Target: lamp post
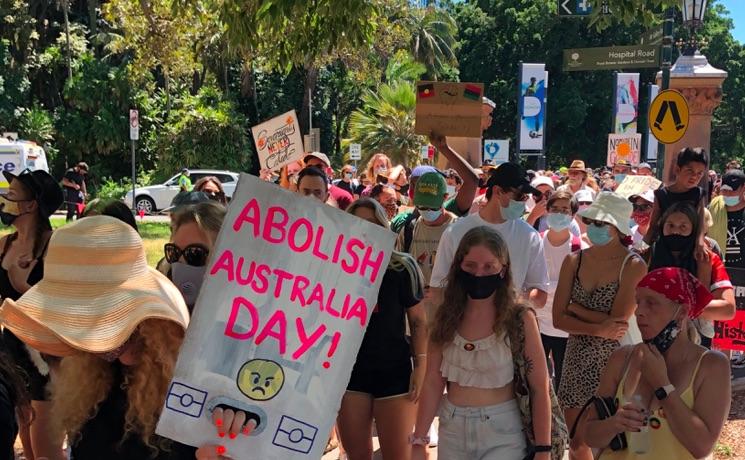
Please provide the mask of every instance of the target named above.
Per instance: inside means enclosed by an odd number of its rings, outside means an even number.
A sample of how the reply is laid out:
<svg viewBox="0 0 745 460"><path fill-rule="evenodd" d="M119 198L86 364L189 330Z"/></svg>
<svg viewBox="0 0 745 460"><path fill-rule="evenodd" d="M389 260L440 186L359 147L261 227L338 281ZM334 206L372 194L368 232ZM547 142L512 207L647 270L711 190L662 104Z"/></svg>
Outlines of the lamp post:
<svg viewBox="0 0 745 460"><path fill-rule="evenodd" d="M684 56L694 56L700 44L704 44L696 37L696 31L702 26L707 4L707 0L683 0L682 10L683 22L689 29L690 33L690 38L686 41L680 40L677 44Z"/></svg>

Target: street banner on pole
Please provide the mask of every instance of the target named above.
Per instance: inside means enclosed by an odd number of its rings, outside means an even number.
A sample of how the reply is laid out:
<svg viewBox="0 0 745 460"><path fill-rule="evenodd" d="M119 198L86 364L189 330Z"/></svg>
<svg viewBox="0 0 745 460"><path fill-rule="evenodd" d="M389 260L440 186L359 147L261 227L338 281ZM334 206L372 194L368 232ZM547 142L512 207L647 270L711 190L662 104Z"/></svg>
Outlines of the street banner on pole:
<svg viewBox="0 0 745 460"><path fill-rule="evenodd" d="M219 405L243 411L259 424L253 433L230 441L229 456L236 460L289 460L321 458L349 380L363 336L376 306L378 293L395 241L394 233L313 199L299 196L248 174L242 174L210 260L157 428L158 434L195 447L216 441L211 412Z"/></svg>
<svg viewBox="0 0 745 460"><path fill-rule="evenodd" d="M649 125L647 122L646 131L646 161L657 161L658 142L652 133ZM649 85L648 96L648 102L650 105L659 93L660 89L658 85Z"/></svg>
<svg viewBox="0 0 745 460"><path fill-rule="evenodd" d="M607 159L607 166L614 166L618 160L623 160L627 161L629 165L637 165L640 161L641 134L609 134L608 140Z"/></svg>
<svg viewBox="0 0 745 460"><path fill-rule="evenodd" d="M139 121L138 110L132 109L129 112L130 140L139 140Z"/></svg>
<svg viewBox="0 0 745 460"><path fill-rule="evenodd" d="M289 164L302 158L304 154L302 137L300 131L295 110L292 110L253 127L252 132L260 163L260 170L276 171L285 165Z"/></svg>
<svg viewBox="0 0 745 460"><path fill-rule="evenodd" d="M481 126L483 87L483 83L464 83L419 81L416 86L417 90L415 130L415 134L429 135L433 132L446 136L480 138L482 134Z"/></svg>
<svg viewBox="0 0 745 460"><path fill-rule="evenodd" d="M504 163L509 162L509 139L495 140L497 139L489 139L484 141L484 148L483 163L485 164L498 165Z"/></svg>
<svg viewBox="0 0 745 460"><path fill-rule="evenodd" d="M643 68L659 68L660 56L660 46L634 45L632 46L619 46L594 48L564 49L563 70L568 71L609 70L617 70Z"/></svg>
<svg viewBox="0 0 745 460"><path fill-rule="evenodd" d="M639 73L616 73L614 87L615 91L614 116L614 133L620 134L627 133L633 134L637 132L639 97Z"/></svg>
<svg viewBox="0 0 745 460"><path fill-rule="evenodd" d="M546 99L548 79L545 64L521 63L519 73L519 82L520 82L518 103L519 117L518 143L517 148L518 152L531 151L543 151L545 138L544 134L546 109Z"/></svg>

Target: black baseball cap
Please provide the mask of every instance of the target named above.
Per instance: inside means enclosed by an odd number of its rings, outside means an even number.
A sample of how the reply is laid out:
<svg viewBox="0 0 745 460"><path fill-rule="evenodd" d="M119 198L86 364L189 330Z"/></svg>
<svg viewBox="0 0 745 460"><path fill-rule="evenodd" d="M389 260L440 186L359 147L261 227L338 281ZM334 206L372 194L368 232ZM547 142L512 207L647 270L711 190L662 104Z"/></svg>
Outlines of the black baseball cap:
<svg viewBox="0 0 745 460"><path fill-rule="evenodd" d="M745 182L745 173L741 170L737 169L733 169L726 172L722 179L722 190L736 190L740 188Z"/></svg>
<svg viewBox="0 0 745 460"><path fill-rule="evenodd" d="M523 193L537 195L541 194L537 189L531 186L526 171L520 166L514 163L504 163L495 168L491 174L487 183L487 187L499 186L502 188L516 189Z"/></svg>

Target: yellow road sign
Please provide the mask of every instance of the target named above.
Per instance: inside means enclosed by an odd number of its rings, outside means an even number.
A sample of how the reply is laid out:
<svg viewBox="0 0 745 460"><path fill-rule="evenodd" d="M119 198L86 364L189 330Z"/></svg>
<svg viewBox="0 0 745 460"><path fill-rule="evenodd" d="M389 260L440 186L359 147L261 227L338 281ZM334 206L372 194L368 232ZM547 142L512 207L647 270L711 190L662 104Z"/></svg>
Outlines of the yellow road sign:
<svg viewBox="0 0 745 460"><path fill-rule="evenodd" d="M689 122L689 110L687 102L681 93L676 90L669 89L659 93L650 106L648 120L649 127L651 132L658 141L664 144L671 144L680 140L684 135L688 128Z"/></svg>

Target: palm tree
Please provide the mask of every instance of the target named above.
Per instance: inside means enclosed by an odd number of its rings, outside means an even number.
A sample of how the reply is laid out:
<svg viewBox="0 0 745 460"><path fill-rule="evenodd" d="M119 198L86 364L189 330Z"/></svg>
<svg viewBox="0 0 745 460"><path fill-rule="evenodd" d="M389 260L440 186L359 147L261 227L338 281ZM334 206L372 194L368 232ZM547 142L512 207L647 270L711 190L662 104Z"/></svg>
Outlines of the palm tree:
<svg viewBox="0 0 745 460"><path fill-rule="evenodd" d="M426 78L436 80L444 73L446 65L457 65L457 60L454 49L456 42L457 25L454 19L444 10L431 6L426 8L410 8L408 16L403 19L404 25L411 32L410 50L416 61L425 65L427 69Z"/></svg>
<svg viewBox="0 0 745 460"><path fill-rule="evenodd" d="M370 91L362 97L363 103L361 108L351 114L349 123L350 141L362 145L362 149L368 156L380 152L386 153L394 162L412 165L416 162L419 148L426 143L425 138L414 133L416 96L414 87L412 83L403 81L381 84L376 91Z"/></svg>

